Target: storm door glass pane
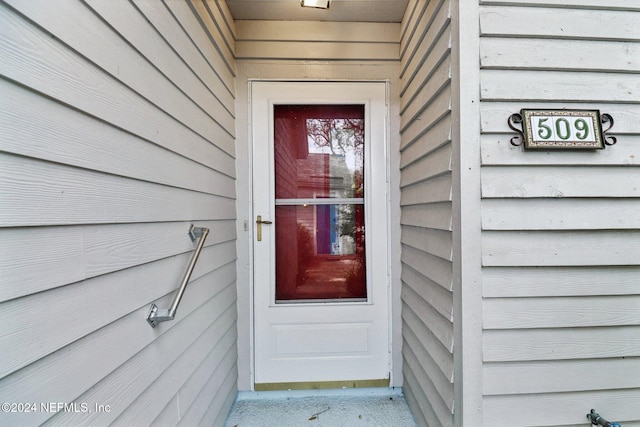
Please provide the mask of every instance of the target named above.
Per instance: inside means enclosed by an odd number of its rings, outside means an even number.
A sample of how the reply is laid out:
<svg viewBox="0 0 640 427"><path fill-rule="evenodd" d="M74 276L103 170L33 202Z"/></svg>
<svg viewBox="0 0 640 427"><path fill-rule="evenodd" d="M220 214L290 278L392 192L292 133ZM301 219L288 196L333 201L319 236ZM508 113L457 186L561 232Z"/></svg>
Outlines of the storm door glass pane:
<svg viewBox="0 0 640 427"><path fill-rule="evenodd" d="M279 105L274 107L275 181L276 206L275 223L276 245L276 300L283 302L295 300L321 300L354 299L365 300L367 296L366 283L364 200L364 105Z"/></svg>

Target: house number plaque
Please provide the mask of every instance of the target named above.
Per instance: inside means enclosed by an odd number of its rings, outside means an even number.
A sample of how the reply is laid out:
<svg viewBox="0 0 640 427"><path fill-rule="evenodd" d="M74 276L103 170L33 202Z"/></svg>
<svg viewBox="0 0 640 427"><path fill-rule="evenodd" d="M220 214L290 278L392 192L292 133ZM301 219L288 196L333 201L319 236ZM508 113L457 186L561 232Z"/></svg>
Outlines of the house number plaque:
<svg viewBox="0 0 640 427"><path fill-rule="evenodd" d="M600 114L599 110L558 110L522 109L519 114L512 114L509 118L508 123L510 128L520 134L511 139L511 144L517 146L523 145L525 150L586 150L603 149L608 145L616 144L616 137L604 135L612 127L614 122L612 116L608 114ZM603 125L608 125L607 129L603 129Z"/></svg>

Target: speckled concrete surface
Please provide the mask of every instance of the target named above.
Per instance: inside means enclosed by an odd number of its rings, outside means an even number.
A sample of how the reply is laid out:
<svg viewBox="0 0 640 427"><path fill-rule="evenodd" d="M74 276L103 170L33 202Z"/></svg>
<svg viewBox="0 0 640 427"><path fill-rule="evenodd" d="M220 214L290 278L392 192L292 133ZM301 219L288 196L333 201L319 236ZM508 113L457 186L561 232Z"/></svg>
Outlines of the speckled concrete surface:
<svg viewBox="0 0 640 427"><path fill-rule="evenodd" d="M354 426L397 427L415 427L416 424L404 397L399 389L347 389L345 390L324 390L300 392L294 391L276 392L240 393L226 421L225 427L348 427Z"/></svg>

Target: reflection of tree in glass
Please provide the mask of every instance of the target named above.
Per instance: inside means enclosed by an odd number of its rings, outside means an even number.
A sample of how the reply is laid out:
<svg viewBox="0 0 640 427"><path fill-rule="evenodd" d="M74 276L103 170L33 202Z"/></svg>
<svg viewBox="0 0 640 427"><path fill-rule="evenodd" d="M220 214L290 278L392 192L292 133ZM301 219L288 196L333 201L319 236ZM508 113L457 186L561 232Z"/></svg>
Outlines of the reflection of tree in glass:
<svg viewBox="0 0 640 427"><path fill-rule="evenodd" d="M331 179L340 178L341 184L332 183L331 189L341 197L364 199L364 176L363 172L364 158L364 120L360 118L314 118L306 120L308 147L310 153L321 153L331 157ZM335 234L342 238L340 248L341 254L356 255L356 261L364 263L364 206L359 204L344 204L339 207L338 214L333 223Z"/></svg>
<svg viewBox="0 0 640 427"><path fill-rule="evenodd" d="M358 216L357 207L361 209L361 205L349 205L343 205L340 210L341 214L341 220L339 234L342 236L348 236L352 237L357 245L363 244L362 240L364 237L362 220ZM364 197L363 178L361 171L356 171L354 175L353 193L353 197L358 198Z"/></svg>
<svg viewBox="0 0 640 427"><path fill-rule="evenodd" d="M357 164L362 164L364 144L364 121L361 119L326 119L308 119L306 122L308 135L313 142L315 146L322 148L328 148L331 154L338 154L345 155L352 152L355 156Z"/></svg>

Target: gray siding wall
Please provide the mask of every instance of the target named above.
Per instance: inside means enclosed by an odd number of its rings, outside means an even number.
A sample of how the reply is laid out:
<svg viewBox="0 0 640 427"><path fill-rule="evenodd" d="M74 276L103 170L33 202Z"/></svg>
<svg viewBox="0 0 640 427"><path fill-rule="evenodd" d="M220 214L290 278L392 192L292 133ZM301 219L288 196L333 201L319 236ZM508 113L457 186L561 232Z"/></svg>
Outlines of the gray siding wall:
<svg viewBox="0 0 640 427"><path fill-rule="evenodd" d="M585 415L593 407L605 418L621 422L625 426L640 426L640 170L640 8L635 2L603 0L579 1L481 1L481 39L482 213L484 408L484 425L537 426L585 425ZM596 109L612 114L616 122L611 133L618 138L617 144L598 152L526 152L508 143L513 134L507 126L507 117L523 108Z"/></svg>
<svg viewBox="0 0 640 427"><path fill-rule="evenodd" d="M451 59L451 14L449 2L444 0L411 0L407 9L403 23L401 43L401 164L402 317L404 390L419 425L448 426L453 424L454 395L453 380L454 365L453 347L452 178L451 164L452 160Z"/></svg>
<svg viewBox="0 0 640 427"><path fill-rule="evenodd" d="M109 406L109 412L44 411L39 407L34 413L0 413L0 425L74 425L91 424L222 425L236 393L235 149L233 24L224 2L197 0L189 2L150 0L75 0L39 1L7 0L0 3L0 273L0 402L54 402ZM190 223L212 229L174 321L151 328L145 320L151 302L166 308L181 280L194 247L187 234Z"/></svg>

